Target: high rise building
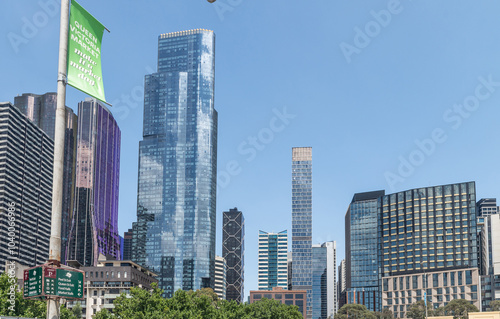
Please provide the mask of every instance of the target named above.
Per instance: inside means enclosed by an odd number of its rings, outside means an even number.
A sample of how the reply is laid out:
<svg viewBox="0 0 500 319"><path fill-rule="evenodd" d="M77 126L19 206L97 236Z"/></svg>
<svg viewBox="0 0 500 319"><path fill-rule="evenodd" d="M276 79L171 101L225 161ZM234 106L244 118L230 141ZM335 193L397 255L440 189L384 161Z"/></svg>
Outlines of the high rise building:
<svg viewBox="0 0 500 319"><path fill-rule="evenodd" d="M483 256L479 260L483 262L481 276L481 303L482 311L491 311L490 303L494 300L500 300L500 214L496 214L483 215L477 219L482 221L480 237L477 239L483 243L479 246L483 249L478 253Z"/></svg>
<svg viewBox="0 0 500 319"><path fill-rule="evenodd" d="M312 147L296 147L292 149L292 256L293 261L292 272L292 286L293 290L307 290L307 318L311 319L312 313Z"/></svg>
<svg viewBox="0 0 500 319"><path fill-rule="evenodd" d="M244 217L241 211L235 208L223 213L222 242L222 253L223 257L226 261L227 266L226 283L226 300L234 300L240 303L244 301L244 251L245 229Z"/></svg>
<svg viewBox="0 0 500 319"><path fill-rule="evenodd" d="M378 204L379 198L385 194L384 190L371 192L359 193L354 195L345 216L345 220L346 288L345 304L362 304L366 306L368 310L375 311L380 311L380 297L378 269L378 246L377 242L378 212Z"/></svg>
<svg viewBox="0 0 500 319"><path fill-rule="evenodd" d="M216 255L215 262L215 278L214 291L218 296L221 299L226 300L226 280L227 268L226 261L223 257L217 256Z"/></svg>
<svg viewBox="0 0 500 319"><path fill-rule="evenodd" d="M123 239L122 254L122 260L132 260L132 245L133 229L129 229L128 231L124 233Z"/></svg>
<svg viewBox="0 0 500 319"><path fill-rule="evenodd" d="M268 233L263 231L259 231L259 240L258 245L259 249L258 266L258 290L272 290L273 287L280 287L284 289L288 289L288 264L287 260L288 242L288 235L286 230L276 233Z"/></svg>
<svg viewBox="0 0 500 319"><path fill-rule="evenodd" d="M382 281L382 307L393 311L395 318L405 318L410 305L427 296L427 302L434 308L442 307L454 299L466 299L480 309L480 282L478 264L476 218L476 205L475 182L462 183L414 189L383 196L379 201L379 262Z"/></svg>
<svg viewBox="0 0 500 319"><path fill-rule="evenodd" d="M312 297L312 317L315 319L324 319L333 318L337 310L336 273L336 243L334 242L327 242L320 245L318 244L312 246L313 259L313 274Z"/></svg>
<svg viewBox="0 0 500 319"><path fill-rule="evenodd" d="M499 213L499 207L498 207L496 202L496 198L483 198L478 201L476 207L477 205L477 217L489 216L490 215Z"/></svg>
<svg viewBox="0 0 500 319"><path fill-rule="evenodd" d="M119 185L120 157L121 132L111 112L97 100L88 97L84 102L80 102L78 108L77 161L76 169L75 212L73 218L68 247L67 260L75 260L84 266L96 266L100 255L121 259L120 252L120 237L118 231L118 207Z"/></svg>
<svg viewBox="0 0 500 319"><path fill-rule="evenodd" d="M49 243L51 223L53 156L53 142L51 138L10 103L0 103L0 146L0 205L2 213L0 217L0 237L2 241L0 248L0 265L5 265L6 261L16 261L22 265L35 266L46 262L49 255Z"/></svg>
<svg viewBox="0 0 500 319"><path fill-rule="evenodd" d="M74 205L76 153L77 125L77 116L70 107L66 107L65 135L64 146L63 181L63 196L61 220L61 262L65 263L65 255L71 223ZM18 109L37 126L41 129L53 140L55 132L55 120L57 93L48 93L41 95L26 93L14 98L15 107Z"/></svg>
<svg viewBox="0 0 500 319"><path fill-rule="evenodd" d="M164 291L165 297L171 297L176 289L193 290L214 286L215 242L216 230L216 170L217 148L217 113L214 106L215 36L212 31L202 29L162 34L158 40L158 72L145 76L143 139L139 145L138 203L137 239L132 242L145 244L145 248L137 249L143 254L135 256L137 262L141 263L159 275L159 285Z"/></svg>
<svg viewBox="0 0 500 319"><path fill-rule="evenodd" d="M345 259L342 259L339 266L338 267L338 274L337 291L337 295L338 303L337 310L341 308L340 307L346 303L345 299L346 287L346 266Z"/></svg>

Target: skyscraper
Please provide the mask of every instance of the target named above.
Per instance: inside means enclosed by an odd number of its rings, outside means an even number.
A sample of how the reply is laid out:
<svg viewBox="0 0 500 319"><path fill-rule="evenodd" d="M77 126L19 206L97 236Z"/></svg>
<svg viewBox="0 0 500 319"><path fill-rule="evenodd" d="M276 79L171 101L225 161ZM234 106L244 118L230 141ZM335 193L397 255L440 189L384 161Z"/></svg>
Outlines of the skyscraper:
<svg viewBox="0 0 500 319"><path fill-rule="evenodd" d="M63 185L63 196L61 220L61 262L65 264L65 254L71 223L74 204L76 156L77 122L77 116L70 107L66 107L65 139L64 144ZM40 95L30 93L26 93L14 98L15 107L18 109L37 126L41 129L53 140L55 132L55 120L57 93L47 93Z"/></svg>
<svg viewBox="0 0 500 319"><path fill-rule="evenodd" d="M244 301L244 250L245 230L244 217L241 211L235 208L223 213L223 224L222 231L223 235L222 242L222 253L227 265L226 286L226 300L234 300L240 303Z"/></svg>
<svg viewBox="0 0 500 319"><path fill-rule="evenodd" d="M337 296L337 302L338 300L337 310L341 308L340 307L346 303L345 299L346 289L346 266L345 259L342 259L339 266L338 265L338 269Z"/></svg>
<svg viewBox="0 0 500 319"><path fill-rule="evenodd" d="M378 246L377 242L378 212L378 204L379 198L385 194L384 190L371 192L359 193L354 195L345 217L346 290L346 297L345 302L349 304L362 304L372 311L380 311L380 295L378 269Z"/></svg>
<svg viewBox="0 0 500 319"><path fill-rule="evenodd" d="M320 245L318 244L312 246L313 260L313 275L312 298L312 317L315 319L325 319L332 318L336 312L337 308L336 275L336 242L327 242Z"/></svg>
<svg viewBox="0 0 500 319"><path fill-rule="evenodd" d="M259 240L258 245L259 249L258 266L258 290L272 290L273 287L280 287L284 289L288 289L288 262L287 258L288 244L288 235L286 230L276 233L268 233L263 231L259 231Z"/></svg>
<svg viewBox="0 0 500 319"><path fill-rule="evenodd" d="M292 286L293 290L307 290L307 317L311 319L312 313L312 147L297 147L292 149L292 256Z"/></svg>
<svg viewBox="0 0 500 319"><path fill-rule="evenodd" d="M49 246L51 215L52 189L53 157L53 140L10 103L0 103L0 146L0 205L2 213L0 215L0 237L2 241L0 248L0 265L5 265L6 260L15 261L28 266L35 266L46 262L49 254Z"/></svg>
<svg viewBox="0 0 500 319"><path fill-rule="evenodd" d="M171 297L177 289L188 290L214 286L215 241L216 231L216 170L217 148L217 113L214 106L215 34L210 30L197 29L160 35L158 41L158 72L145 76L143 139L139 145L138 206L137 234L142 237L132 242L145 242L144 254L134 257L159 275L159 285L166 297Z"/></svg>
<svg viewBox="0 0 500 319"><path fill-rule="evenodd" d="M79 103L78 118L75 209L68 247L67 260L77 260L82 266L97 266L99 255L110 256L120 260L120 239L118 231L118 206L121 132L113 116L107 108L94 99L89 98Z"/></svg>
<svg viewBox="0 0 500 319"><path fill-rule="evenodd" d="M480 309L480 284L478 264L476 220L476 205L475 182L470 182L413 189L384 196L380 199L380 214L378 230L379 236L379 263L381 267L382 287L382 307L392 310L396 318L405 318L410 305L427 296L427 303L434 308L442 307L454 299L466 299Z"/></svg>

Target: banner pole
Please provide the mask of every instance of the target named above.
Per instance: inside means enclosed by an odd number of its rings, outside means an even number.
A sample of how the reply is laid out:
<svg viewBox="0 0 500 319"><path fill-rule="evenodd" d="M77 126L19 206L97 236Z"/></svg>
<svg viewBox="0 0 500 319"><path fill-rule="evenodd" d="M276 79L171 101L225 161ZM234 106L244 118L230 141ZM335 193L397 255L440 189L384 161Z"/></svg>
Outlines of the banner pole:
<svg viewBox="0 0 500 319"><path fill-rule="evenodd" d="M69 17L69 0L61 0L59 53L57 87L57 100L55 126L54 149L53 178L52 203L51 228L51 232L49 248L49 258L48 262L54 265L59 268L61 259L61 226L63 175L64 149L65 121L65 109L66 89L68 37ZM58 298L54 299L49 299L47 303L47 319L59 319L60 315L60 303Z"/></svg>

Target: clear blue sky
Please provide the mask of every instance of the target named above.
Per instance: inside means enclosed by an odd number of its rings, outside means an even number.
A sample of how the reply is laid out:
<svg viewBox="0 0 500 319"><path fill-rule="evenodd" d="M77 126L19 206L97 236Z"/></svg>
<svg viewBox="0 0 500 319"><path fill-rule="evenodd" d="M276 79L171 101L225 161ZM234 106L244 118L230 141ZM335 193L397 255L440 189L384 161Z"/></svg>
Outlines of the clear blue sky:
<svg viewBox="0 0 500 319"><path fill-rule="evenodd" d="M221 212L235 207L243 211L246 219L245 290L257 289L257 230L274 231L291 230L291 149L295 146L313 146L313 243L337 240L339 262L344 255L344 215L354 193L382 189L389 193L418 187L475 180L479 197L500 197L499 169L500 119L500 3L486 0L464 1L400 0L352 1L218 0L212 5L205 0L131 1L80 0L81 4L112 31L103 38L103 73L106 95L122 131L122 141L119 222L120 232L126 231L135 220L136 206L138 143L142 136L143 76L156 70L158 34L197 28L212 29L216 34L216 72L215 105L219 113L218 166L222 181L228 172L236 173L217 192L217 253L221 253ZM1 74L0 101L12 101L15 95L27 92L42 93L56 90L59 25L58 12L45 11L39 3L56 3L51 0L2 0L0 4L1 38L0 68ZM67 105L75 109L85 95L68 87ZM290 117L284 126L272 119L285 108ZM259 142L251 155L249 140L254 135Z"/></svg>

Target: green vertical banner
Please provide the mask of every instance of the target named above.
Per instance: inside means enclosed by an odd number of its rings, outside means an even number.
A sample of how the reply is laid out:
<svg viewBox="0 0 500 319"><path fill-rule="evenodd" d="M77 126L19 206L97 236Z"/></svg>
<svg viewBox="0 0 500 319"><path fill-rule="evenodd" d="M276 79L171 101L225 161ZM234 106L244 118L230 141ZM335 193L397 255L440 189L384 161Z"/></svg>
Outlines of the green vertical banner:
<svg viewBox="0 0 500 319"><path fill-rule="evenodd" d="M71 2L69 28L67 78L67 83L89 95L105 102L105 98L102 78L101 57L101 43L105 27L82 7L76 1L72 0Z"/></svg>

